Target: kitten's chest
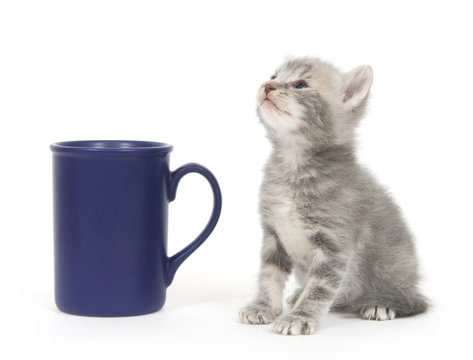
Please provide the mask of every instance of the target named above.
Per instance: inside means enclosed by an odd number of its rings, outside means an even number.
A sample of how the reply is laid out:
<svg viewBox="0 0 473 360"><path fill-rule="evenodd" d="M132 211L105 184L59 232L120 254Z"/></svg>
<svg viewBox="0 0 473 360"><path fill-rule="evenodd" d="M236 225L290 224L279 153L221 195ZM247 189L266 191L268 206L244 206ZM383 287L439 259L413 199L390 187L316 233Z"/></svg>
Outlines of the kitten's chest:
<svg viewBox="0 0 473 360"><path fill-rule="evenodd" d="M317 231L312 224L308 223L298 212L298 195L295 190L289 186L282 184L274 184L268 183L262 194L262 199L265 203L266 221L273 227L286 251L291 258L298 263L303 263L310 262L312 257L311 252L313 249L310 240L310 235Z"/></svg>

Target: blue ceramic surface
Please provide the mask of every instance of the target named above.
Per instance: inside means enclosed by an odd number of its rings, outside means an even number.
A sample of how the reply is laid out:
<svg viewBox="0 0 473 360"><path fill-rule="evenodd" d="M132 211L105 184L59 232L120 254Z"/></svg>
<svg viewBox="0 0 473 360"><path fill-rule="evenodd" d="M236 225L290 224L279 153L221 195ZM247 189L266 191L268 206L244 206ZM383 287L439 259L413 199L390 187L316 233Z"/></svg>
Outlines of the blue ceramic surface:
<svg viewBox="0 0 473 360"><path fill-rule="evenodd" d="M55 276L55 295L58 308L67 313L91 316L122 316L139 315L157 311L164 305L167 287L171 284L177 269L187 257L201 245L214 229L221 211L221 193L216 179L209 170L198 164L186 164L171 173L169 169L169 159L172 146L163 143L139 141L74 141L51 144L53 155ZM214 206L209 222L199 236L190 244L172 257L167 256L168 203L175 199L178 184L183 175L194 171L204 176L210 183L214 198Z"/></svg>

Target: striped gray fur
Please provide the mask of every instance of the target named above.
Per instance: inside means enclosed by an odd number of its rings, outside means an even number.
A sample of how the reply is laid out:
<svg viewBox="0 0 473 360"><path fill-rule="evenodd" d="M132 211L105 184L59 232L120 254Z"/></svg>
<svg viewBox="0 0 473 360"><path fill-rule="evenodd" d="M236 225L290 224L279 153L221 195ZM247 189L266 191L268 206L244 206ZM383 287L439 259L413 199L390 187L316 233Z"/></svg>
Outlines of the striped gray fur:
<svg viewBox="0 0 473 360"><path fill-rule="evenodd" d="M254 324L274 322L274 329L279 333L292 335L312 333L320 319L330 310L360 311L364 318L385 319L421 313L427 309L427 301L418 291L418 265L413 239L398 207L385 189L376 182L371 174L359 164L355 156L354 131L365 109L372 80L372 72L370 66L360 66L347 73L342 73L331 65L314 58L294 58L285 62L275 73L275 78L263 84L258 93L257 113L266 130L273 149L265 168L260 194L260 211L263 233L262 258L258 292L254 301L239 313L245 322ZM282 296L285 282L293 270L301 287L288 301L291 310L283 315Z"/></svg>

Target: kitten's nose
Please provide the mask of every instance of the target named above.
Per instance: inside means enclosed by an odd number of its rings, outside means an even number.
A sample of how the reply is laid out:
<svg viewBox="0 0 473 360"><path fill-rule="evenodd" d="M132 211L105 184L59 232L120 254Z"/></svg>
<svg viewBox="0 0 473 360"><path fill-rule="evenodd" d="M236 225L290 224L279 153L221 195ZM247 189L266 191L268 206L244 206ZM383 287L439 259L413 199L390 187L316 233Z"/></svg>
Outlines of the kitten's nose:
<svg viewBox="0 0 473 360"><path fill-rule="evenodd" d="M265 93L266 95L271 91L276 89L276 87L273 87L275 86L269 83L266 83L265 86Z"/></svg>

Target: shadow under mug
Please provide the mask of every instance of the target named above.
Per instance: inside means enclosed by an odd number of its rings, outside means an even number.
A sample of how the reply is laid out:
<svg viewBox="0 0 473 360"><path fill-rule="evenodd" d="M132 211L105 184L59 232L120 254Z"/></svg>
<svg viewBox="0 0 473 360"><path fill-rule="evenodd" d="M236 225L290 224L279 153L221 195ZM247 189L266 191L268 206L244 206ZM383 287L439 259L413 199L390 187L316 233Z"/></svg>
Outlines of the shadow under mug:
<svg viewBox="0 0 473 360"><path fill-rule="evenodd" d="M221 210L221 193L216 179L210 171L201 165L193 163L187 164L172 172L168 169L172 146L160 142L107 140L103 141L74 141L51 144L53 155L54 234L55 266L55 296L57 307L65 313L90 316L123 316L140 315L158 311L164 305L167 287L171 284L176 271L183 261L203 243L216 226ZM209 182L213 192L214 203L209 222L193 242L172 257L167 257L168 204L175 199L178 183L183 176L192 172L202 174Z"/></svg>

